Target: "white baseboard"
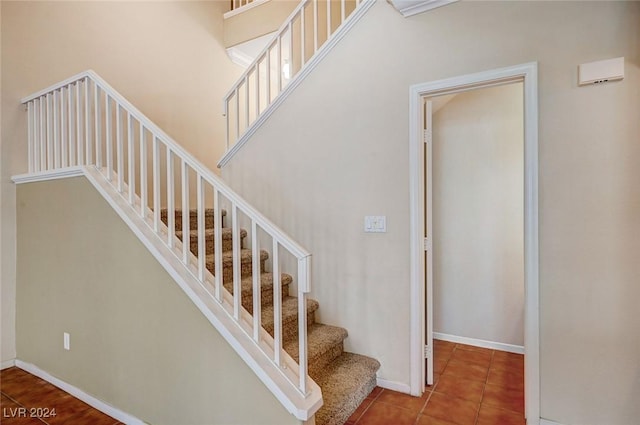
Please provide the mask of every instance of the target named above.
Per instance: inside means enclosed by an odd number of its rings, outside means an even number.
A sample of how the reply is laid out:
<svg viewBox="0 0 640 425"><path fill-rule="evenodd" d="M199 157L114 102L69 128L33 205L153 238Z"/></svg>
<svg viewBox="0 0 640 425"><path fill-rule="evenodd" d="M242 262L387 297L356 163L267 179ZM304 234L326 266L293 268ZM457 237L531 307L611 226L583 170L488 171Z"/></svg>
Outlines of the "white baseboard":
<svg viewBox="0 0 640 425"><path fill-rule="evenodd" d="M436 339L480 347L520 354L524 354L525 352L524 346L520 346L472 338L458 336L436 332L434 332L432 336Z"/></svg>
<svg viewBox="0 0 640 425"><path fill-rule="evenodd" d="M53 376L32 364L16 359L15 366L32 374L40 378L65 391L96 409L114 418L115 419L128 425L144 425L145 422L106 403L100 400L78 388L59 379Z"/></svg>
<svg viewBox="0 0 640 425"><path fill-rule="evenodd" d="M540 425L564 425L560 423L545 419L540 418Z"/></svg>
<svg viewBox="0 0 640 425"><path fill-rule="evenodd" d="M411 392L410 387L408 384L377 378L377 386L387 389L408 394Z"/></svg>
<svg viewBox="0 0 640 425"><path fill-rule="evenodd" d="M0 364L0 370L2 370L15 366L15 359L10 359L12 360L5 361L1 363Z"/></svg>

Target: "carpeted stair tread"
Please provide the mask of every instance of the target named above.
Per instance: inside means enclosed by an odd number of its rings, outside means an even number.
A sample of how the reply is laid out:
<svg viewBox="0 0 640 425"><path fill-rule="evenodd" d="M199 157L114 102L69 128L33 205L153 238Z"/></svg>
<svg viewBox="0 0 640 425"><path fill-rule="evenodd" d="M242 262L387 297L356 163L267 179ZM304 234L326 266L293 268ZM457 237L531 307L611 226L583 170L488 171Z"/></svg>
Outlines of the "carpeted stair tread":
<svg viewBox="0 0 640 425"><path fill-rule="evenodd" d="M282 302L282 334L284 343L293 338L297 338L298 306L298 297L285 296ZM261 321L263 328L273 335L274 323L274 310L273 305L266 305L261 310ZM308 326L313 324L315 320L313 318L315 311L319 308L319 303L315 300L307 298L307 314Z"/></svg>
<svg viewBox="0 0 640 425"><path fill-rule="evenodd" d="M222 240L228 239L232 239L232 228L222 228ZM205 231L205 238L212 238L215 234L215 228L206 228ZM190 240L198 237L198 229L190 229ZM175 234L178 238L182 240L183 230L176 230ZM243 238L247 236L247 231L244 229L240 229L240 237Z"/></svg>
<svg viewBox="0 0 640 425"><path fill-rule="evenodd" d="M357 354L345 352L318 373L312 377L322 389L324 405L316 412L316 425L342 425L351 415L376 385L376 373L380 366L379 362L371 358Z"/></svg>
<svg viewBox="0 0 640 425"><path fill-rule="evenodd" d="M251 264L252 260L252 249L240 249L240 259L242 264ZM233 262L233 251L227 251L222 253L222 261L223 267L227 267L232 266ZM214 259L214 254L206 254L206 261L208 269L210 264L213 268L215 257ZM263 261L269 258L268 252L264 250L260 250L260 261Z"/></svg>
<svg viewBox="0 0 640 425"><path fill-rule="evenodd" d="M204 218L205 228L210 228L214 227L214 208L206 208L204 211ZM195 229L198 227L197 212L196 208L189 211L189 223L190 229ZM182 230L182 210L177 208L174 212L174 218L175 226L176 230ZM160 210L161 220L164 224L168 225L168 211L166 208ZM226 211L223 209L221 212L221 220L226 216Z"/></svg>
<svg viewBox="0 0 640 425"><path fill-rule="evenodd" d="M331 350L336 346L341 344L348 335L347 330L343 328L317 323L308 326L307 334L308 336L307 347L308 363L311 367L321 356ZM299 357L299 344L297 339L285 342L284 348L291 356L294 360L298 361Z"/></svg>
<svg viewBox="0 0 640 425"><path fill-rule="evenodd" d="M213 228L206 228L204 232L205 248L206 254L211 254L215 252L215 234L217 230ZM233 246L233 233L231 228L221 228L222 243L221 248L223 252L232 250ZM190 230L189 242L191 251L196 256L199 248L198 243L198 228ZM247 231L241 228L239 232L241 247L243 244L243 240L247 235ZM175 234L177 238L183 241L183 230L176 230Z"/></svg>
<svg viewBox="0 0 640 425"><path fill-rule="evenodd" d="M273 302L273 274L269 272L262 272L260 275L261 301L261 305L269 304ZM253 310L253 276L249 276L242 278L241 283L242 305L251 313ZM283 297L288 296L288 285L292 284L293 279L291 275L283 273L281 273L281 284ZM233 295L233 280L231 279L223 282L225 288Z"/></svg>

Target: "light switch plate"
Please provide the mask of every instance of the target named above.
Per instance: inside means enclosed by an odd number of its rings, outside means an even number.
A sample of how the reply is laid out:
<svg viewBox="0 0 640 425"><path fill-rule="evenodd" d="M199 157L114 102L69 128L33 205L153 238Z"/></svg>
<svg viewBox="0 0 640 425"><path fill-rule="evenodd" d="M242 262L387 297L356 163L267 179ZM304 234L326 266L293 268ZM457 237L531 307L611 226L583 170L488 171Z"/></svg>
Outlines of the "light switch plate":
<svg viewBox="0 0 640 425"><path fill-rule="evenodd" d="M386 216L365 216L364 223L364 231L367 232L376 232L374 233L386 232Z"/></svg>

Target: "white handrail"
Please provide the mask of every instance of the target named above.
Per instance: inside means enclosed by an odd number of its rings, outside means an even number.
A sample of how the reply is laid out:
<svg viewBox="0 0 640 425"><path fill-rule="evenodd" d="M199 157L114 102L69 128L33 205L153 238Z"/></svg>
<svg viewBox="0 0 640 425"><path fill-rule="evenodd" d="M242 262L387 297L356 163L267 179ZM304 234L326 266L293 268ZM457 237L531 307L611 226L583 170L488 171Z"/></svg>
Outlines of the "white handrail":
<svg viewBox="0 0 640 425"><path fill-rule="evenodd" d="M58 169L78 167L95 167L103 178L112 185L123 201L144 220L152 231L179 260L184 267L208 292L213 299L223 306L238 326L279 370L293 388L305 398L310 390L307 360L306 297L310 289L310 253L303 248L231 189L217 176L192 156L93 71L87 70L22 99L28 111L28 155L29 173L35 174ZM272 339L262 327L260 311L252 317L242 306L241 280L242 276L240 221L249 222L249 239L253 256L252 267L254 296L259 300L260 251L258 247L258 230L270 239L274 291L277 296L281 285L279 249L287 250L296 260L299 323L299 361L297 365L284 350L281 332L277 325ZM231 214L233 295L223 286L222 217L229 207ZM215 226L213 248L214 273L207 269L207 242L205 229L208 216L207 204L212 207ZM175 237L175 224L176 205L182 208L182 241ZM193 252L189 238L193 210L196 216L197 249ZM282 297L274 296L274 312L282 312ZM166 206L167 223L162 223L160 211ZM282 317L273 317L276 325L282 322ZM147 176L147 162L151 165L151 176ZM179 173L175 173L174 161L178 161ZM195 182L195 194L191 187L189 181Z"/></svg>
<svg viewBox="0 0 640 425"><path fill-rule="evenodd" d="M299 4L275 33L274 37L258 55L223 98L223 114L226 118L226 149L228 150L240 140L251 128L270 105L274 104L281 92L299 76L316 54L349 19L364 2L371 3L371 0L332 0L339 4L338 8L332 10L331 0L301 0ZM327 4L319 9L318 3L323 1ZM337 26L332 19L337 19Z"/></svg>

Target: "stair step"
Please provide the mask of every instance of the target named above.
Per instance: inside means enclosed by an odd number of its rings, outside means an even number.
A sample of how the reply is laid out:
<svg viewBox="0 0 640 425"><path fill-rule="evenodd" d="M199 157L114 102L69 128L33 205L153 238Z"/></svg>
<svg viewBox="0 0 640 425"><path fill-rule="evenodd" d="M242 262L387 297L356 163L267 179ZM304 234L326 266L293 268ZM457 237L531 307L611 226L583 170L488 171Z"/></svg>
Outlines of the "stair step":
<svg viewBox="0 0 640 425"><path fill-rule="evenodd" d="M345 352L323 369L311 376L322 389L323 400L324 404L315 414L316 425L343 425L351 415L373 389L376 385L376 373L380 366L379 362L371 358L357 354Z"/></svg>
<svg viewBox="0 0 640 425"><path fill-rule="evenodd" d="M343 353L343 341L348 335L347 330L343 328L326 325L319 323L314 323L308 327L308 339L307 343L308 355L309 374L312 375L319 372ZM296 362L299 360L299 344L297 339L288 341L284 344L284 348Z"/></svg>
<svg viewBox="0 0 640 425"><path fill-rule="evenodd" d="M271 305L273 302L273 273L262 272L260 276L261 294L261 305ZM242 304L245 309L251 313L253 312L253 282L252 275L241 279L241 284ZM281 277L282 296L283 300L288 295L289 287L293 280L292 276L282 273ZM233 295L233 281L232 279L224 281L224 287Z"/></svg>
<svg viewBox="0 0 640 425"><path fill-rule="evenodd" d="M288 296L283 298L282 307L282 331L283 345L289 341L293 340L297 341L298 333L298 298ZM261 317L262 325L270 335L274 336L274 320L273 305L268 305L263 308ZM311 299L307 299L307 327L315 323L315 312L319 306L318 302Z"/></svg>
<svg viewBox="0 0 640 425"><path fill-rule="evenodd" d="M241 277L244 278L251 276L252 272L252 249L240 249L241 271ZM222 252L223 278L223 282L232 281L233 279L233 251ZM206 268L215 275L215 265L214 254L208 254L206 257ZM260 252L260 272L264 271L265 262L269 257L268 251L262 250Z"/></svg>
<svg viewBox="0 0 640 425"><path fill-rule="evenodd" d="M214 208L205 208L205 228L214 228ZM175 230L182 230L182 209L176 209L174 214L175 220ZM197 229L197 209L192 209L189 211L190 219L190 229ZM167 225L168 225L168 210L164 207L161 211L161 221ZM221 212L221 217L226 217L226 210L222 209Z"/></svg>
<svg viewBox="0 0 640 425"><path fill-rule="evenodd" d="M215 251L215 244L214 239L216 230L212 228L205 228L205 242L206 254L213 254ZM222 251L229 251L232 249L232 228L222 228ZM191 229L190 232L189 240L191 252L195 255L197 255L198 249L198 229ZM247 231L244 229L240 229L241 245L242 247L242 241L247 235ZM175 230L176 237L182 241L183 234L182 230Z"/></svg>

